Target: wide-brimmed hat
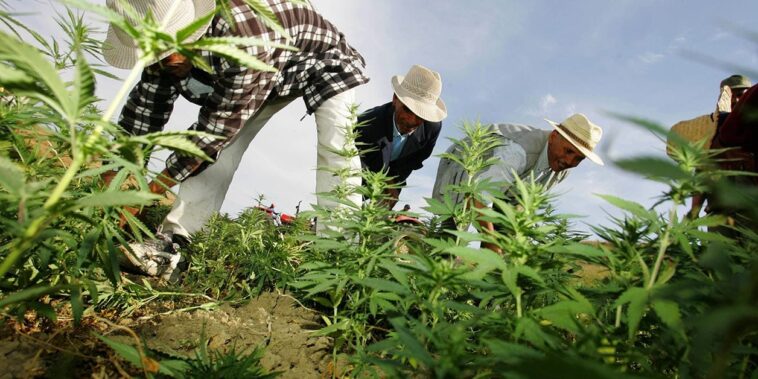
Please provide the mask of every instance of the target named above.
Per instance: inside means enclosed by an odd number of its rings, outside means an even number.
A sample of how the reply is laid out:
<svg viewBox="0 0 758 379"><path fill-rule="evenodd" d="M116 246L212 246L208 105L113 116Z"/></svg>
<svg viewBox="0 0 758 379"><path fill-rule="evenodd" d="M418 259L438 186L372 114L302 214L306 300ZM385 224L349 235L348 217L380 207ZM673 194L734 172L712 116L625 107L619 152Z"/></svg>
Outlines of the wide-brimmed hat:
<svg viewBox="0 0 758 379"><path fill-rule="evenodd" d="M544 119L551 125L565 138L580 151L583 155L599 165L604 165L602 159L596 154L593 151L595 147L602 137L602 128L591 122L584 114L578 113L572 115L559 124L550 120Z"/></svg>
<svg viewBox="0 0 758 379"><path fill-rule="evenodd" d="M164 32L174 34L194 21L207 15L215 10L215 0L106 0L106 4L108 8L123 16L132 24L138 23L127 15L124 9L123 3L130 5L143 20L149 12L160 24L165 17L174 1L180 2L176 10L167 23ZM117 27L111 24L108 29L106 38L103 44L103 55L106 62L115 67L125 69L132 69L140 57L140 51L134 39ZM186 42L193 42L200 38L206 31L211 22L210 21L187 38ZM164 58L173 52L168 51L147 64L152 64Z"/></svg>
<svg viewBox="0 0 758 379"><path fill-rule="evenodd" d="M739 75L735 74L721 81L720 87L729 86L732 90L739 89L746 89L752 86L750 79L743 75Z"/></svg>
<svg viewBox="0 0 758 379"><path fill-rule="evenodd" d="M447 116L447 112L445 104L440 98L442 83L440 74L420 65L413 65L405 76L397 75L392 77L391 83L395 94L401 102L407 106L411 111L419 117L427 121L436 122L440 122Z"/></svg>

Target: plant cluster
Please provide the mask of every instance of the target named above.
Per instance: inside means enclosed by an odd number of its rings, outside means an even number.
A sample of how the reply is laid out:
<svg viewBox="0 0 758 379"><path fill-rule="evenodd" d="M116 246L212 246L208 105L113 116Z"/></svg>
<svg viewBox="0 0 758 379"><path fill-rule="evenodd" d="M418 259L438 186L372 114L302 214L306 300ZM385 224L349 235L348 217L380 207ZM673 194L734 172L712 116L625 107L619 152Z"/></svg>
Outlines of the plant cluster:
<svg viewBox="0 0 758 379"><path fill-rule="evenodd" d="M341 186L331 195L344 206L337 212L318 209L291 228L278 227L256 208L247 209L235 219L218 215L183 250L192 260L182 290L164 291L122 279L117 260L128 240L151 236L151 229L122 207L150 205L157 199L148 192L144 158L157 147L204 156L190 141L193 131L127 136L111 120L119 100L148 61L169 48L193 56L198 49L206 49L260 69L269 69L251 57L240 55L239 45L266 43L248 39L206 40L185 45L181 37L192 34L199 22L173 36L163 33L156 19L132 26L103 7L86 5L140 41L145 53L117 98L101 113L94 91L97 68L86 59L97 47L81 17L70 12L59 22L69 38L67 50L28 29L8 12L0 12L0 21L11 30L0 34L0 306L22 316L29 309L54 318L56 313L43 298L48 295L68 297L77 320L88 306L93 310L116 309L125 314L158 299L191 296L239 300L270 288L286 288L321 312L325 326L316 333L333 337L334 365L339 353L353 354L353 375L448 377L739 377L755 376L758 315L758 235L748 222L725 230L722 216L682 217L677 208L693 194L708 191L752 222L758 221L757 190L738 186L723 178L737 174L710 169L708 154L684 143L675 150L678 162L646 157L617 161L617 166L669 185L669 189L652 208L606 194L600 197L625 212L612 226L592 228L602 241L584 244L585 235L573 232L570 217L556 213L543 187L528 180L516 180L504 194L501 183L473 179L492 162L485 153L499 142L481 123L465 124L466 142L456 142L463 156L445 156L464 167L469 179L454 189L468 201L430 200L428 210L435 217L424 227L403 227L393 222L394 214L386 208L387 172L362 172L362 187ZM268 375L257 369L260 353L219 355L202 349L194 362L154 361L137 348L101 339L149 375ZM666 130L649 121L618 116L662 135ZM108 187L98 177L107 170L120 171ZM494 223L496 233L482 231L478 219ZM344 200L356 191L365 199L360 205ZM457 230L444 230L439 221L455 219ZM311 233L307 220L316 217L320 233ZM351 124L346 132L354 140L361 126ZM475 202L495 204L491 210L470 207ZM475 246L482 242L498 248L502 254ZM258 1L250 0L262 17L267 14ZM22 41L23 34L32 36L38 47ZM333 173L342 178L358 174L344 170ZM343 149L341 156L354 157L356 149ZM118 226L124 216L129 233ZM213 310L213 300L199 307Z"/></svg>
<svg viewBox="0 0 758 379"><path fill-rule="evenodd" d="M673 205L665 214L607 194L600 197L626 212L612 227L593 227L602 242L591 244L577 242L583 236L569 233L567 218L554 212L550 197L535 183L517 180L506 193L491 190L501 184L468 180L457 191L482 202L492 200L495 210L470 208L470 202L430 201L429 211L443 218L454 217L459 224L481 219L495 223L498 233L468 232L462 227L447 234L407 237L404 231L391 225L380 205L384 174L365 173L363 193L368 200L361 209L337 221L338 232L314 239L294 284L305 297L324 307L326 326L319 332L336 337L335 349L354 351L358 373L379 370L397 377L413 373L436 377L520 376L529 377L621 377L625 376L744 377L755 371L755 347L756 281L755 232L744 228L736 230L740 238L736 240L701 229L723 225L721 216L708 216L694 220L677 215L677 205L703 187L721 194L723 183L712 185L724 172L689 169L685 161L679 165L654 158L637 158L617 162L620 166L671 185L671 191L661 197ZM477 123L464 127L470 145L459 145L464 154L460 162L471 179L489 164L479 146L494 146L487 128ZM746 215L755 211L755 196L735 205ZM500 247L503 255L470 246L478 240ZM663 128L641 120L632 120L659 133ZM728 193L750 193L749 189L731 187ZM696 160L704 165L708 159L701 152ZM405 254L398 254L398 241L402 239Z"/></svg>

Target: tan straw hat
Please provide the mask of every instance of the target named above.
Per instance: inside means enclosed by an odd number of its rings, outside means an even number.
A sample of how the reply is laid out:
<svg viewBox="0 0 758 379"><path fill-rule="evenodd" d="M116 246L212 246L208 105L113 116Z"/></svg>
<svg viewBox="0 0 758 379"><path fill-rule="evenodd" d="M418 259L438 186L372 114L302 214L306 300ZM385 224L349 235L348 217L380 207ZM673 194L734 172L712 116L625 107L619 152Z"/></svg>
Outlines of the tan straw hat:
<svg viewBox="0 0 758 379"><path fill-rule="evenodd" d="M589 121L587 117L580 113L572 115L559 124L549 120L544 119L550 124L565 138L580 151L583 155L599 165L604 165L602 159L596 154L593 151L595 147L602 137L602 128L595 124Z"/></svg>
<svg viewBox="0 0 758 379"><path fill-rule="evenodd" d="M434 122L440 122L447 116L447 112L445 104L440 98L442 84L440 74L420 65L413 65L405 76L398 75L394 76L391 80L394 92L398 99L410 109L415 114L419 117L427 121Z"/></svg>
<svg viewBox="0 0 758 379"><path fill-rule="evenodd" d="M162 22L172 5L173 1L179 1L178 7L167 23L164 32L172 35L196 20L207 15L215 10L215 0L106 0L106 4L108 8L125 17L129 23L136 25L136 21L130 18L124 8L124 3L130 5L143 20L150 12L158 23ZM141 54L136 42L127 34L118 28L111 24L108 29L106 38L103 44L103 55L107 63L117 68L130 69L135 65ZM187 38L185 41L193 42L199 39L206 31L210 23L209 23ZM157 60L147 63L151 64L173 53L169 51L160 55Z"/></svg>

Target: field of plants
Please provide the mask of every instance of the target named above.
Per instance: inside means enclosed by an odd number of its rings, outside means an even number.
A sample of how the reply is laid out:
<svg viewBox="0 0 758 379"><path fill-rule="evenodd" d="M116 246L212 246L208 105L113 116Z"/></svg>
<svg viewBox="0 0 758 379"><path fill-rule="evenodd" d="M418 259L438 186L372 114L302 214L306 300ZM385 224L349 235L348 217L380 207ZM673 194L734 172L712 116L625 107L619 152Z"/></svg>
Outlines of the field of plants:
<svg viewBox="0 0 758 379"><path fill-rule="evenodd" d="M126 135L112 121L118 104L151 57L171 48L189 55L204 48L264 70L262 64L235 47L265 41L223 40L189 44L163 33L154 19L134 27L101 7L68 0L70 4L102 15L140 41L145 56L126 79L119 97L105 104L93 95L101 74L98 43L76 9L60 16L61 41L50 40L25 27L0 3L0 166L0 364L2 377L258 377L617 378L755 378L758 373L758 239L755 227L726 227L723 216L684 217L681 206L694 194L709 191L745 217L744 226L758 223L758 191L723 180L738 173L708 169L713 154L683 143L676 151L677 162L647 156L614 162L617 166L668 186L652 209L608 194L602 198L625 212L608 227L593 227L594 237L576 231L572 218L557 213L551 205L554 199L537 184L519 181L508 194L491 195L495 183L470 181L456 189L472 198L493 201L499 210L476 211L465 204L430 201L424 225L400 226L382 203L389 181L384 173L363 173L363 187L338 189L336 199L358 190L366 200L341 212L314 211L300 214L295 225L278 226L252 205L235 218L218 215L183 250L191 264L180 283L165 283L119 270L124 248L130 241L150 238L167 207L148 191L145 157L159 148L203 156L189 140L193 132L167 132L138 136ZM491 163L481 157L496 143L487 127L474 122L463 126L472 143L458 142L465 156L459 162L471 177ZM498 233L441 230L440 221L451 216L462 226L483 217L498 226ZM619 115L619 119L663 137L668 130L652 121ZM322 234L312 234L307 219L315 217L329 227ZM110 169L119 172L107 187L99 176ZM502 255L478 247L481 240L500 247ZM133 217L124 207L144 207L141 217Z"/></svg>

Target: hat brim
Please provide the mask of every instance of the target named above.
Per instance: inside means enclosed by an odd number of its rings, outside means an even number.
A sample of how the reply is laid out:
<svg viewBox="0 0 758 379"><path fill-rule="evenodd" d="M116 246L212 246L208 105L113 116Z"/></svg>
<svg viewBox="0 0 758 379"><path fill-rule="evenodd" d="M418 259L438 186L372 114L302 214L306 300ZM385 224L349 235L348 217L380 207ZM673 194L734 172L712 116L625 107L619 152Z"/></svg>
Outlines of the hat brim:
<svg viewBox="0 0 758 379"><path fill-rule="evenodd" d="M559 123L546 119L545 119L551 126L575 147L587 158L599 165L604 165L603 161L597 154L590 150L586 148L579 143L572 137L565 132L559 127Z"/></svg>
<svg viewBox="0 0 758 379"><path fill-rule="evenodd" d="M140 59L141 53L138 47L125 44L118 35L115 27L111 24L108 28L106 38L103 43L102 52L104 58L107 63L114 67L124 69L132 69ZM215 0L193 0L195 12L193 21L206 16L211 12L215 12ZM192 42L196 41L205 34L211 22L210 20L207 24L200 28L194 33L185 39L185 42ZM167 51L150 61L145 65L151 65L170 55L174 51Z"/></svg>
<svg viewBox="0 0 758 379"><path fill-rule="evenodd" d="M418 100L409 93L400 85L405 77L401 75L397 75L392 77L391 81L394 93L402 103L406 105L414 114L426 121L433 122L440 122L447 117L447 110L444 101L438 98L435 104L431 104Z"/></svg>

